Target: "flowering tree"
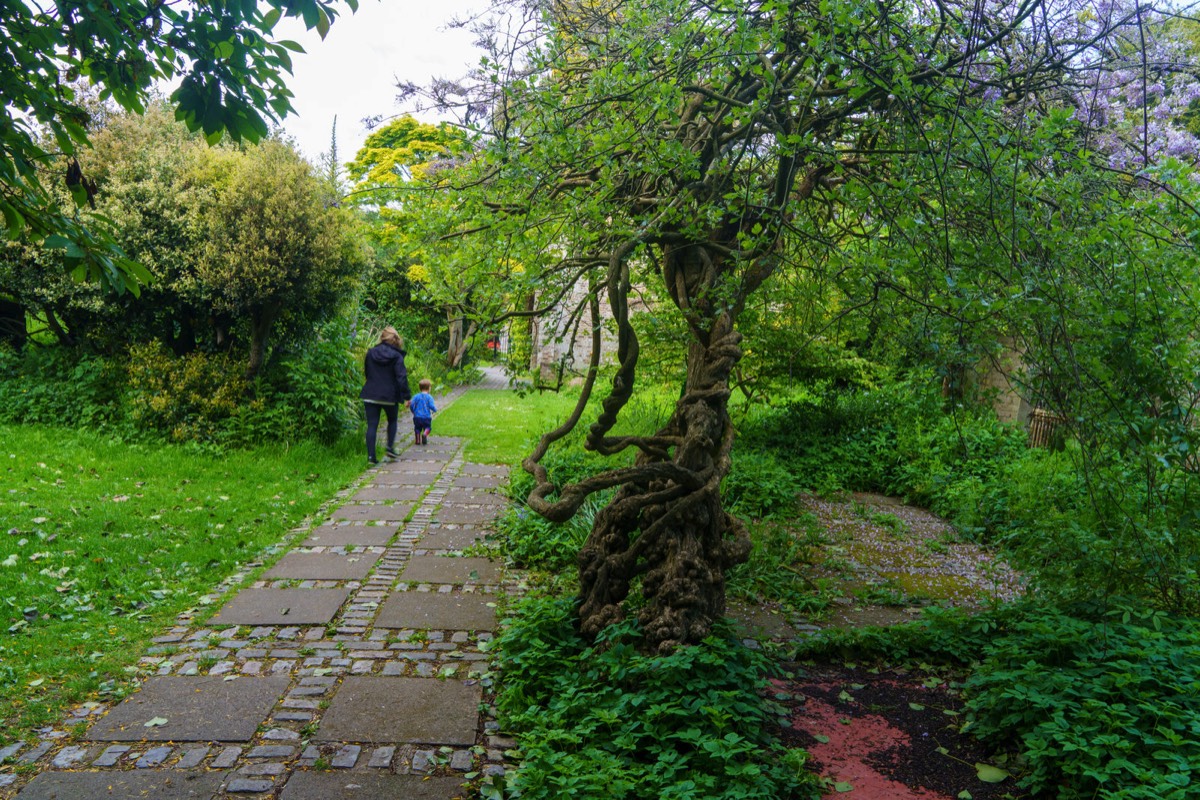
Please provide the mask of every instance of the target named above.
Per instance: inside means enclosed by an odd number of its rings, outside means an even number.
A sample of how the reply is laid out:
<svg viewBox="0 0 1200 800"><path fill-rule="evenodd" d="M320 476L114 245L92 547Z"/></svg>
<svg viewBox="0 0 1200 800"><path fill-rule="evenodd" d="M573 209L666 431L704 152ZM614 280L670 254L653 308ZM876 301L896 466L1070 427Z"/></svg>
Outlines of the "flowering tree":
<svg viewBox="0 0 1200 800"><path fill-rule="evenodd" d="M1042 2L829 3L794 0L566 0L509 7L512 38L490 37L498 46L484 61L480 95L460 86L468 115L486 120L487 147L451 179L460 194L447 231L464 244L457 268L474 263L511 287L510 296L557 299L581 281L589 288L580 310L593 319L593 359L578 407L565 425L544 437L523 466L537 479L528 505L551 520L569 519L591 493L618 486L579 555L581 629L590 636L624 616L635 585L644 601L638 613L650 646L663 650L702 639L724 608L724 572L748 555L746 527L723 509L718 488L730 465L733 430L727 410L730 376L742 357L738 320L751 298L775 276L833 263L849 242L871 239L933 276L987 271L996 260L1020 261L1024 245L1011 226L991 223L1016 204L1032 220L1029 175L1057 175L1076 168L1079 148L1106 148L1095 157L1116 165L1138 152L1146 163L1186 140L1167 123L1161 133L1148 122L1158 106L1178 109L1188 92L1165 83L1155 106L1150 87L1150 30L1167 31L1145 8ZM654 281L678 309L688 336L686 386L668 423L649 435L613 435L619 417L634 394L642 345L628 319L634 286ZM540 461L550 446L576 426L596 385L600 302L607 302L617 329L617 369L585 447L603 455L635 451L634 463L564 486L555 486ZM1140 102L1119 126L1095 129L1100 86L1116 104L1119 91L1135 92L1134 73L1142 75ZM908 293L922 281L902 275L888 289ZM1153 66L1164 76L1183 74L1173 60ZM501 274L503 259L525 265L521 273ZM955 192L971 198L960 214Z"/></svg>
<svg viewBox="0 0 1200 800"><path fill-rule="evenodd" d="M446 364L451 369L459 368L478 323L466 313L466 307L478 293L479 276L456 268L454 248L418 234L418 229L448 212L452 199L428 190L438 187L446 168L470 149L465 132L445 123L434 125L422 123L410 116L402 116L384 125L370 135L347 169L356 186L351 196L372 215L371 235L380 253L386 253L384 269L400 272L407 285L419 288L423 298L444 311L447 337ZM440 266L430 270L430 262Z"/></svg>

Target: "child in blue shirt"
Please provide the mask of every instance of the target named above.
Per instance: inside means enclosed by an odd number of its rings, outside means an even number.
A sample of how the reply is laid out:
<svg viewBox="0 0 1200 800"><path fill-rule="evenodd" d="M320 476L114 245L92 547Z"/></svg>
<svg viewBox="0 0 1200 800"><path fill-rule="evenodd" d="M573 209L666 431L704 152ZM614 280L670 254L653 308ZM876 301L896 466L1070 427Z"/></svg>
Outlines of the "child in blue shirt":
<svg viewBox="0 0 1200 800"><path fill-rule="evenodd" d="M411 398L409 405L413 417L415 436L415 444L420 445L427 444L427 438L431 430L432 417L438 411L430 393L431 383L428 379L423 379L418 382L420 391Z"/></svg>

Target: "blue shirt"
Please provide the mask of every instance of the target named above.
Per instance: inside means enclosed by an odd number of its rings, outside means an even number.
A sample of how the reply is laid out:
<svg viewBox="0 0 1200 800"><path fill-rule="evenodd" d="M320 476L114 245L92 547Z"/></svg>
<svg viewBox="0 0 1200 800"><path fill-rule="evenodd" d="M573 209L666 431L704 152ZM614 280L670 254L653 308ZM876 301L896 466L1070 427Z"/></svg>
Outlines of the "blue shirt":
<svg viewBox="0 0 1200 800"><path fill-rule="evenodd" d="M411 398L410 407L413 417L418 418L432 418L432 414L437 411L433 398L428 392L419 392Z"/></svg>

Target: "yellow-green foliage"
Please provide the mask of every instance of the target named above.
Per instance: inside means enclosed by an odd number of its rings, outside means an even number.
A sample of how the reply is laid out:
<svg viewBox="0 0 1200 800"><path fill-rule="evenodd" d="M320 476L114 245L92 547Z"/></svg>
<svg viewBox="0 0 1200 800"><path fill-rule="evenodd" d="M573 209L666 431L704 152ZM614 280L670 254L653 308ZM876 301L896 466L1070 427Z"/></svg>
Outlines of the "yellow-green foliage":
<svg viewBox="0 0 1200 800"><path fill-rule="evenodd" d="M248 380L244 377L242 365L229 355L198 352L177 358L158 342L130 347L129 376L129 399L131 416L140 426L164 432L174 441L214 441L222 422L238 415L259 410L262 401L250 399Z"/></svg>
<svg viewBox="0 0 1200 800"><path fill-rule="evenodd" d="M463 136L458 130L447 124L431 125L418 122L415 118L406 115L387 124L368 136L355 158L347 167L351 179L360 185L371 185L379 187L396 186L410 180L425 180L430 164L466 150L466 143Z"/></svg>

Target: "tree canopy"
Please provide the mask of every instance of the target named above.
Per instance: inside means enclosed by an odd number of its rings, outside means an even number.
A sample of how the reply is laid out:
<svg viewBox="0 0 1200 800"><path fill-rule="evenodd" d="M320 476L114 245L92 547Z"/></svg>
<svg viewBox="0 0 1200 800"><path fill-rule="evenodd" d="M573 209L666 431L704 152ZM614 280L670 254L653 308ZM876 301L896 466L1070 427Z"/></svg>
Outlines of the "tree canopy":
<svg viewBox="0 0 1200 800"><path fill-rule="evenodd" d="M125 110L142 113L157 82L179 81L171 96L177 119L214 142L227 132L233 139L257 140L267 134L269 124L293 110L283 77L292 70L291 53L302 51L297 43L272 38L275 26L283 16L296 17L324 35L339 9L333 0L276 0L267 4L208 2L183 5L125 0L101 4L62 1L49 7L17 0L0 1L0 208L10 239L25 235L64 252L66 263L76 277L98 280L109 288L135 290L149 275L115 245L101 218L85 219L54 202L46 190L47 175L57 171L77 204L90 206L97 186L75 158L92 130L92 116L80 92L79 81L99 87L101 100L111 100ZM346 0L352 10L358 0Z"/></svg>
<svg viewBox="0 0 1200 800"><path fill-rule="evenodd" d="M154 103L142 114L114 114L92 136L93 146L79 157L97 182L96 212L108 221L115 244L145 268L152 278L142 296L115 296L95 284L74 282L65 274L61 250L11 242L0 250L0 281L22 306L46 321L61 342L105 353L125 352L131 342L161 341L177 354L234 349L246 355L247 375L255 376L272 349L268 342L306 337L314 324L335 315L357 287L367 260L349 211L331 205L327 183L288 144L273 137L256 145L210 146L174 119L164 104Z"/></svg>
<svg viewBox="0 0 1200 800"><path fill-rule="evenodd" d="M652 645L664 650L703 638L724 606L724 572L747 555L745 527L721 507L719 484L728 471L734 431L727 410L731 377L743 356L739 319L765 285L820 275L859 281L852 294L869 302L883 293L919 308L945 304L963 320L990 321L982 286L995 295L1035 292L1022 282L1044 251L1046 230L1072 227L1055 195L1081 186L1099 205L1141 185L1164 186L1155 165L1196 145L1175 119L1191 91L1181 89L1190 69L1164 32L1168 27L1140 6L1037 2L836 4L796 1L589 0L506 5L523 18L512 38L496 35L465 111L485 121L485 148L448 181L460 193L443 234L464 243L454 270L485 274L514 298L536 294L544 310L580 283L587 287L578 313L591 313L594 358L576 414L538 445L524 466L538 479L529 506L551 519L567 519L596 491L619 486L580 554L581 624L589 636L622 617L632 590L641 589L640 619ZM634 291L651 283L671 301L688 336L686 387L668 423L651 435L612 435L619 417L634 393L642 347L628 313ZM635 464L557 487L539 462L550 446L578 424L597 377L599 302L607 302L617 329L617 369L585 447L604 455L634 451Z"/></svg>

